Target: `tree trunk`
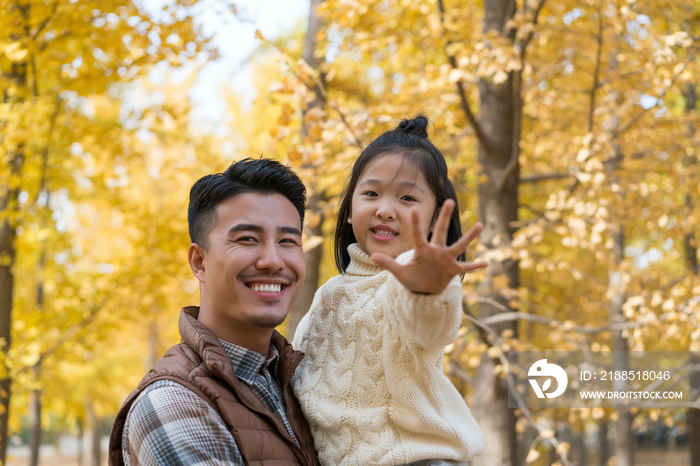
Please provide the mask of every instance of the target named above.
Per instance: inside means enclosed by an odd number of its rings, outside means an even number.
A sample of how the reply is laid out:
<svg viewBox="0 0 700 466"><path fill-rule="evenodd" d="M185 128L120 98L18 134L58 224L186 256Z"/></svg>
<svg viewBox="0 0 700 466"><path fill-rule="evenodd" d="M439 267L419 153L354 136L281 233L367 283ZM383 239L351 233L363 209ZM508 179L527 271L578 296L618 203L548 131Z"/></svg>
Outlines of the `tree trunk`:
<svg viewBox="0 0 700 466"><path fill-rule="evenodd" d="M16 236L16 221L12 218L18 209L18 195L20 191L19 181L24 161L24 147L21 142L14 150L14 154L8 153L0 154L0 159L9 160L9 176L6 185L1 187L0 198L0 349L6 358L11 346L11 329L14 288L14 277L12 269L16 256L15 240ZM3 363L0 369L0 464L6 464L11 383L7 365ZM8 82L11 87L16 87L16 93L3 92L3 104L16 104L26 99L28 90L27 83L27 59L19 62L12 63L7 73L3 73L1 78ZM16 4L9 7L12 9L17 8L21 13L25 22L22 29L29 37L29 26L27 21L30 5L22 5ZM18 35L15 40L22 39Z"/></svg>
<svg viewBox="0 0 700 466"><path fill-rule="evenodd" d="M159 335L157 317L157 309L156 305L151 305L149 309L148 317L150 321L149 324L149 345L145 360L146 371L149 371L156 363L158 361Z"/></svg>
<svg viewBox="0 0 700 466"><path fill-rule="evenodd" d="M101 421L96 415L92 401L88 401L86 408L86 421L84 426L82 443L83 451L81 455L82 462L82 466L101 466L101 450L100 445L102 433L101 425Z"/></svg>
<svg viewBox="0 0 700 466"><path fill-rule="evenodd" d="M609 232L613 241L613 256L614 264L609 269L609 292L612 297L610 304L610 323L622 325L626 323L623 308L626 298L625 282L621 268L624 258L625 240L624 213L624 192L618 191L615 196L621 208L617 216L612 217L621 219L610 224ZM616 405L618 418L616 422L615 451L616 466L634 466L634 436L632 426L633 416L629 408L623 407L620 403ZM612 330L613 371L626 371L629 367L628 342L622 330ZM618 171L624 158L624 154L616 135L613 130L612 146L615 154L606 166L607 176L610 182L619 185ZM629 383L625 380L613 380L612 386L614 391L626 390ZM618 67L617 54L617 49L613 49L610 53L610 69L614 70ZM615 115L610 122L616 130L619 126L620 120ZM618 95L615 100L621 105L622 97Z"/></svg>
<svg viewBox="0 0 700 466"><path fill-rule="evenodd" d="M102 426L101 419L95 417L95 423L93 427L92 441L91 448L91 466L101 466L101 450Z"/></svg>
<svg viewBox="0 0 700 466"><path fill-rule="evenodd" d="M316 291L319 285L320 266L323 255L323 244L319 244L312 249L305 251L306 278L299 295L288 317L288 336L290 340L293 338L297 325L310 308ZM303 55L304 61L312 68L318 72L321 85L325 86L325 76L320 70L320 64L314 54L316 50L317 36L321 27L320 19L317 13L318 7L323 0L311 0L310 4L308 28L306 34ZM307 212L314 213L317 217L306 229L310 236L323 236L322 231L324 216L320 208L322 203L325 199L324 193L318 192L311 179L307 187L310 193L307 206ZM315 90L316 97L303 112L304 116L313 108L319 108L324 109L326 105L325 87L323 91L318 86ZM307 125L304 121L303 136L308 137ZM308 166L304 168L313 168Z"/></svg>
<svg viewBox="0 0 700 466"><path fill-rule="evenodd" d="M587 466L589 465L587 448L585 442L585 432L583 431L580 433L576 433L572 440L572 449L574 453L573 457L574 461L577 466Z"/></svg>
<svg viewBox="0 0 700 466"><path fill-rule="evenodd" d="M606 466L609 456L609 446L607 434L607 424L608 424L606 419L601 419L598 424L599 431L598 440L599 438L598 449L598 462L599 466Z"/></svg>
<svg viewBox="0 0 700 466"><path fill-rule="evenodd" d="M694 408L688 408L688 442L690 446L691 466L700 466L700 409ZM687 271L691 274L697 276L700 270L697 257L697 244L695 236L695 224L692 222L685 226L684 241L684 253ZM692 115L696 109L697 99L696 86L692 83L688 83L684 93L686 102L685 111L687 115ZM686 218L693 218L694 206L693 193L687 193L685 197ZM695 393L700 393L700 372L696 371L690 377L691 390ZM693 170L688 170L691 176L695 176L696 158L688 156L683 163L687 166L692 166ZM696 130L692 122L689 126L689 139L692 145ZM700 358L695 353L691 353L689 364L700 364ZM685 186L694 186L694 183L685 182Z"/></svg>
<svg viewBox="0 0 700 466"><path fill-rule="evenodd" d="M13 186L9 182L3 197L0 201L0 213L3 219L0 223L0 349L6 357L11 345L11 330L14 289L14 277L12 269L16 256L15 240L16 236L16 225L9 215L17 209L17 197L19 193L19 187ZM5 364L0 370L0 464L5 464L8 435L8 427L11 387L11 381L8 368ZM10 171L12 175L9 179L19 175L24 159L21 146L18 151L12 159Z"/></svg>
<svg viewBox="0 0 700 466"><path fill-rule="evenodd" d="M511 225L517 220L519 165L518 167L520 120L519 86L514 90L514 78L520 78L511 72L507 81L499 86L483 79L479 83L480 100L479 123L484 140L480 141L478 152L482 174L486 175L486 181L479 184L479 198L480 218L485 227L479 239L489 249L507 246L511 243L514 231ZM475 466L518 466L515 410L508 408L508 391L506 381L493 373L498 361L484 356L478 369L474 392L474 416L483 432L488 446L482 455L477 456L471 463ZM502 262L491 261L487 270L487 278L480 288L479 294L508 308L508 302L494 287L494 277L505 276L511 289L519 288L519 264L515 259ZM492 30L504 31L506 22L513 16L512 2L505 0L492 0L484 3L485 15L483 28L485 33ZM502 312L498 308L488 303L480 303L478 316L483 319ZM499 333L506 329L511 329L517 338L517 322L509 322L492 326Z"/></svg>
<svg viewBox="0 0 700 466"><path fill-rule="evenodd" d="M42 396L43 392L41 388L36 388L31 392L29 413L31 425L30 436L30 466L38 466L40 453L42 429ZM40 247L42 251L38 263L38 268L39 276L36 291L36 308L43 313L44 307L44 300L43 277L46 261L46 256L45 247L42 243ZM35 383L39 385L40 381L42 358L34 365L33 370ZM46 227L45 221L42 227Z"/></svg>
<svg viewBox="0 0 700 466"><path fill-rule="evenodd" d="M83 466L84 462L83 463L84 453L85 436L84 429L84 424L80 418L77 422L78 434L78 457L77 466Z"/></svg>
<svg viewBox="0 0 700 466"><path fill-rule="evenodd" d="M623 306L626 300L625 285L622 272L620 268L624 259L625 237L624 226L620 223L612 223L610 227L610 233L613 240L613 253L615 266L611 268L609 275L609 290L612 297L610 304L610 322L614 325L627 323L623 311ZM633 416L630 410L619 403L617 407L618 418L616 422L615 452L616 466L634 466L634 437L632 427ZM612 330L613 371L627 371L629 367L629 349L627 339L623 334L622 330ZM608 167L609 180L617 182L616 172L623 157L622 151L615 142L615 157ZM628 384L626 380L613 380L612 386L614 391L625 391Z"/></svg>
<svg viewBox="0 0 700 466"><path fill-rule="evenodd" d="M30 410L30 420L31 424L29 448L30 448L30 466L38 466L41 441L42 427L42 406L41 401L42 393L42 389L35 389L31 391ZM40 363L37 363L34 367L35 380L39 379L40 369Z"/></svg>
<svg viewBox="0 0 700 466"><path fill-rule="evenodd" d="M690 462L690 466L700 466L700 409L694 408L688 408L688 442L690 446L690 454L691 458ZM691 388L696 397L699 389L700 391L700 371L695 371L691 374L690 381ZM700 359L697 355L697 353L691 353L691 357L688 363L695 364L700 364Z"/></svg>

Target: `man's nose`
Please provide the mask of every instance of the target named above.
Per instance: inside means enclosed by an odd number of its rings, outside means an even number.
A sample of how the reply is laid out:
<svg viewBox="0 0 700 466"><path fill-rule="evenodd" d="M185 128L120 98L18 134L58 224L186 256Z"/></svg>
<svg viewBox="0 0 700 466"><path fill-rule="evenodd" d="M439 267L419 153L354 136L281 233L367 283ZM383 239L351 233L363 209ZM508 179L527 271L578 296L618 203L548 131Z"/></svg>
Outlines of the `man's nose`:
<svg viewBox="0 0 700 466"><path fill-rule="evenodd" d="M261 248L259 257L256 263L256 269L267 270L272 272L276 272L284 268L284 262L280 254L276 243L266 245Z"/></svg>

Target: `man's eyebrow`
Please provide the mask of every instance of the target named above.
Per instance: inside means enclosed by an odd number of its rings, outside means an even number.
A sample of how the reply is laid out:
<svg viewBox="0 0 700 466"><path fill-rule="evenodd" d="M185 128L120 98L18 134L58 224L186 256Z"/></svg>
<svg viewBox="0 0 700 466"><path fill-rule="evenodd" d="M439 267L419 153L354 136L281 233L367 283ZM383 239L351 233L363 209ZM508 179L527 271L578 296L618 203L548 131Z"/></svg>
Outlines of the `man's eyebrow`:
<svg viewBox="0 0 700 466"><path fill-rule="evenodd" d="M302 235L301 231L299 229L292 227L284 226L282 227L278 227L278 232L283 233L287 233L296 235L301 237Z"/></svg>
<svg viewBox="0 0 700 466"><path fill-rule="evenodd" d="M237 224L232 227L228 230L228 234L244 231L247 231L259 233L263 233L264 229L262 226L254 224ZM302 235L301 231L297 228L288 226L282 226L277 228L278 233L282 233L293 234L301 237Z"/></svg>
<svg viewBox="0 0 700 466"><path fill-rule="evenodd" d="M264 228L262 226L253 224L237 224L228 229L228 234L244 231L250 231L258 233L264 232Z"/></svg>

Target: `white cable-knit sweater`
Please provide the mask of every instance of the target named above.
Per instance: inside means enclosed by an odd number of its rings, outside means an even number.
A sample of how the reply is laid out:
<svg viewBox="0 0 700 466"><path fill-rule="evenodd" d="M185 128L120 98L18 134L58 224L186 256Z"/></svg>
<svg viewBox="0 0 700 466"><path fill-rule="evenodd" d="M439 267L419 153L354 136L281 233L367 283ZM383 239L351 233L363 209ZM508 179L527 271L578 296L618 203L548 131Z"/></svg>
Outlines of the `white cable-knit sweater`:
<svg viewBox="0 0 700 466"><path fill-rule="evenodd" d="M347 272L331 279L317 291L312 306L297 328L293 346L307 354L293 377L294 390L312 430L321 463L326 466L400 465L423 459L467 460L483 451L484 439L463 398L443 373L443 348L456 340L461 318L461 284L457 276L440 295L421 295L410 292L389 272L378 267L356 243L348 248L351 259ZM396 258L399 263L407 263L414 253L410 251Z"/></svg>

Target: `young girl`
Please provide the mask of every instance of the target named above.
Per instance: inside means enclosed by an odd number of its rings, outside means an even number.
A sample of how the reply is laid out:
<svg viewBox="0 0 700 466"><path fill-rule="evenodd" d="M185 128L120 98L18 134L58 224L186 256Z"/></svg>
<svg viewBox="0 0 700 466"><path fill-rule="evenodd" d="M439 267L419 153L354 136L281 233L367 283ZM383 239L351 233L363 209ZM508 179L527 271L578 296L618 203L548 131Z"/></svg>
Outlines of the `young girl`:
<svg viewBox="0 0 700 466"><path fill-rule="evenodd" d="M463 262L465 248L484 228L478 224L462 237L455 193L443 155L427 138L427 118L418 116L381 135L365 149L355 163L339 211L335 242L336 264L341 274L331 279L317 291L312 306L296 330L293 346L306 354L293 379L294 390L312 430L321 462L324 466L407 465L466 465L467 460L483 451L484 437L460 394L443 373L443 348L456 340L460 322L462 297L460 275L487 266L486 262L473 263Z"/></svg>

